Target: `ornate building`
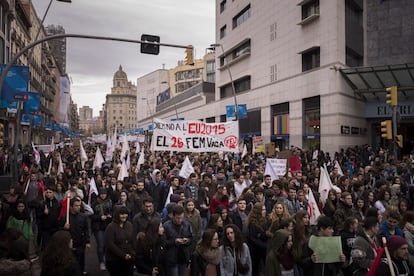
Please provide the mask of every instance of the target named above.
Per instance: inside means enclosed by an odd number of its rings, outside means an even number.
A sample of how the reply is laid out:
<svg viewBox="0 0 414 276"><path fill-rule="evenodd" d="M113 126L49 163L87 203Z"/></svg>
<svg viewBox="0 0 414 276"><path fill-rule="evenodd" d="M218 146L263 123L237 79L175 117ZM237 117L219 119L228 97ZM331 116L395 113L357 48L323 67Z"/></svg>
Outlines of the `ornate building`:
<svg viewBox="0 0 414 276"><path fill-rule="evenodd" d="M117 130L124 131L131 129L135 129L137 126L137 116L136 107L137 89L135 85L129 81L126 73L122 69L121 64L118 71L114 74L113 81L113 86L111 89L111 94L106 95L105 114L105 121L106 123L105 128L107 132L113 131L116 127Z"/></svg>

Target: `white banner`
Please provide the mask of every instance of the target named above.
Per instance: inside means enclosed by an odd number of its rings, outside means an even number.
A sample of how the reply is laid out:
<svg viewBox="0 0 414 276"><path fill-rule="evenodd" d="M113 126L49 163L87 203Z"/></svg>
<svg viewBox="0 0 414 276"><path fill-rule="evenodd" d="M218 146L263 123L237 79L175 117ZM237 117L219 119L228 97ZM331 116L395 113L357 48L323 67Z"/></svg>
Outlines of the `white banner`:
<svg viewBox="0 0 414 276"><path fill-rule="evenodd" d="M282 176L286 174L286 171L287 159L275 159L267 158L266 160L265 175L270 175L272 180L277 179L279 179L279 176Z"/></svg>
<svg viewBox="0 0 414 276"><path fill-rule="evenodd" d="M201 121L166 121L154 118L152 143L151 147L153 150L166 151L193 152L217 152L221 151L230 152L238 152L239 136L238 121L234 121L219 123L205 123Z"/></svg>

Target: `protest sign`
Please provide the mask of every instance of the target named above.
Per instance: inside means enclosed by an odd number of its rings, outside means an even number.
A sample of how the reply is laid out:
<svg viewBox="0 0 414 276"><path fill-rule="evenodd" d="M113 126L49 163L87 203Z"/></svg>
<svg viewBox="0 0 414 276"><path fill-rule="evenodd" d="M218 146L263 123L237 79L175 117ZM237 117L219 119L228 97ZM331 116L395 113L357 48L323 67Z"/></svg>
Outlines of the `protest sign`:
<svg viewBox="0 0 414 276"><path fill-rule="evenodd" d="M234 121L219 123L206 123L194 120L192 121L166 121L155 118L153 125L153 134L151 147L153 150L164 151L195 152L238 152L239 136L238 122Z"/></svg>
<svg viewBox="0 0 414 276"><path fill-rule="evenodd" d="M278 177L286 174L286 168L287 160L285 159L275 159L267 158L266 160L265 175L270 175L272 180L280 178Z"/></svg>
<svg viewBox="0 0 414 276"><path fill-rule="evenodd" d="M309 247L313 250L317 257L317 263L335 263L340 261L340 256L342 253L342 245L340 236L322 237L311 235L309 242Z"/></svg>

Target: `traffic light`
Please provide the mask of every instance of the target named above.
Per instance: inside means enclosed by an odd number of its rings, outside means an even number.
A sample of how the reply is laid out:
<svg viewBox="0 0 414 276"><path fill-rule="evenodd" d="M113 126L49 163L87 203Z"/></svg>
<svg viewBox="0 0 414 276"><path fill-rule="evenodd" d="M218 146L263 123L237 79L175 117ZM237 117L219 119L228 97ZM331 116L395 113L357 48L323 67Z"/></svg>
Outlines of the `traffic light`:
<svg viewBox="0 0 414 276"><path fill-rule="evenodd" d="M395 138L397 145L401 148L403 148L403 136L401 135L396 135Z"/></svg>
<svg viewBox="0 0 414 276"><path fill-rule="evenodd" d="M186 52L186 56L185 65L194 65L193 51L193 47L192 45L188 45L185 51Z"/></svg>
<svg viewBox="0 0 414 276"><path fill-rule="evenodd" d="M153 55L157 55L159 54L160 46L155 44L144 43L147 42L160 43L160 37L151 35L143 34L141 37L141 53L151 54Z"/></svg>
<svg viewBox="0 0 414 276"><path fill-rule="evenodd" d="M387 93L386 94L386 103L391 106L397 106L398 102L397 95L397 86L393 86L386 88Z"/></svg>
<svg viewBox="0 0 414 276"><path fill-rule="evenodd" d="M391 140L393 136L392 133L392 121L390 120L384 120L386 121L381 121L381 137L386 139Z"/></svg>
<svg viewBox="0 0 414 276"><path fill-rule="evenodd" d="M0 123L0 146L3 146L4 144L4 138L5 134L4 125L1 121Z"/></svg>

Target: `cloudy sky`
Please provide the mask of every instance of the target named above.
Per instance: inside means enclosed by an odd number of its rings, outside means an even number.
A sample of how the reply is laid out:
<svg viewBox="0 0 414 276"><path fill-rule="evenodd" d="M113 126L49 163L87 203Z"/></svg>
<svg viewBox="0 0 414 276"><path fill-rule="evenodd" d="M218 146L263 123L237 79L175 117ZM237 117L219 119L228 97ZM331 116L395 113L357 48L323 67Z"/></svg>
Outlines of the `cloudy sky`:
<svg viewBox="0 0 414 276"><path fill-rule="evenodd" d="M199 58L204 55L207 47L215 41L215 0L72 0L71 4L60 2L54 0L45 20L45 25L54 24L63 26L68 34L80 34L121 38L140 40L141 34L149 34L161 36L161 43L184 45L192 44L195 48L195 57ZM166 69L172 68L177 65L177 61L185 58L184 49L165 47L161 47L159 56L140 54L140 44L67 38L67 72L70 76L72 81L71 92L74 100L79 106L88 105L94 109L94 116L98 115L105 100L105 95L110 93L113 76L121 63L130 81L136 83L137 78L160 68L165 64ZM49 0L32 0L38 15L41 19L46 10Z"/></svg>

